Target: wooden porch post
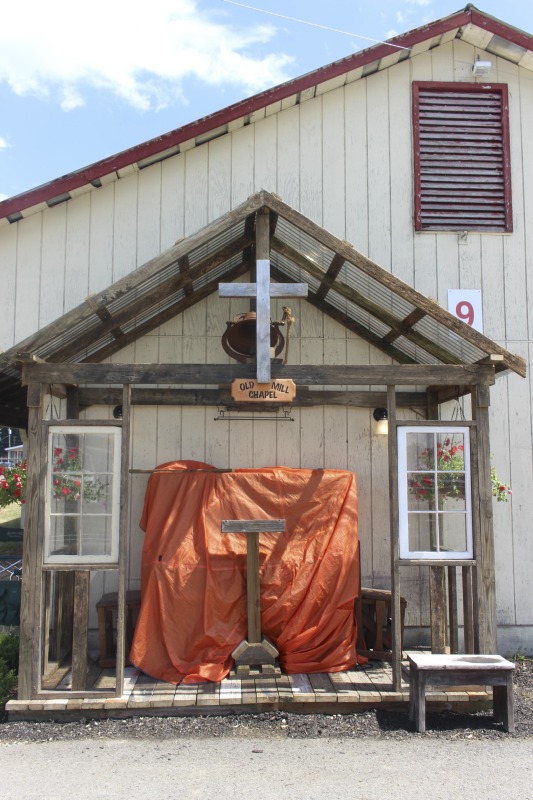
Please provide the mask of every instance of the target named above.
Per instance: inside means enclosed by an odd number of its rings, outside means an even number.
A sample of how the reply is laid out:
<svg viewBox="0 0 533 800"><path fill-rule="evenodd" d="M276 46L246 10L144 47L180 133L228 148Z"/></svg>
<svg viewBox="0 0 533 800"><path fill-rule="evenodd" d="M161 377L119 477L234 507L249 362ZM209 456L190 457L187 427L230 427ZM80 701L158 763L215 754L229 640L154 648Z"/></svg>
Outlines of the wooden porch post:
<svg viewBox="0 0 533 800"><path fill-rule="evenodd" d="M43 389L41 383L29 383L28 388L28 450L27 473L25 527L23 542L23 556L21 598L18 700L30 700L39 691L41 675L40 665L41 659L42 624L41 610L42 590L42 571L41 567L42 551L42 539L39 524L40 496L41 449L43 437L42 419L43 415Z"/></svg>
<svg viewBox="0 0 533 800"><path fill-rule="evenodd" d="M126 572L128 560L129 528L129 468L130 446L131 404L131 384L124 384L122 392L122 417L120 494L121 500L119 542L118 599L117 597L117 636L116 659L116 688L115 693L117 697L122 696L124 688L124 667L126 652L125 613L126 589Z"/></svg>
<svg viewBox="0 0 533 800"><path fill-rule="evenodd" d="M445 653L450 651L447 645L447 619L446 596L446 568L442 566L429 566L430 623L431 635L431 653ZM427 391L427 419L432 420L437 420L439 415L435 392Z"/></svg>
<svg viewBox="0 0 533 800"><path fill-rule="evenodd" d="M90 570L76 570L74 575L73 621L72 640L72 690L85 690L87 681L87 656L88 644L87 639L88 629L90 574ZM67 419L79 419L79 412L78 391L77 387L67 387Z"/></svg>
<svg viewBox="0 0 533 800"><path fill-rule="evenodd" d="M487 382L474 386L472 393L472 407L477 423L477 433L476 440L478 473L477 477L478 491L478 503L474 512L479 514L479 531L476 556L476 577L475 596L478 616L479 634L479 653L497 653L497 643L495 573L493 521L489 423L490 390Z"/></svg>
<svg viewBox="0 0 533 800"><path fill-rule="evenodd" d="M390 523L391 571L391 609L392 631L392 668L393 688L396 692L401 690L402 627L401 620L400 595L399 555L399 518L398 495L398 463L396 417L396 395L395 386L387 386L387 409L389 424L388 449L389 471Z"/></svg>

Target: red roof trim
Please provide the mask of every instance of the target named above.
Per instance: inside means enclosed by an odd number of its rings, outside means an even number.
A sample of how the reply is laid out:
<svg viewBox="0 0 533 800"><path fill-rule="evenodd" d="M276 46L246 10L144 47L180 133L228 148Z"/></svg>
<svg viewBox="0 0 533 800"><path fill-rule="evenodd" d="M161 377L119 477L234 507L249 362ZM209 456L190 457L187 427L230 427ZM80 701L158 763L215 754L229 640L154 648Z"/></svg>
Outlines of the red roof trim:
<svg viewBox="0 0 533 800"><path fill-rule="evenodd" d="M391 39L388 44L379 44L231 105L219 111L136 146L1 202L0 207L0 218L17 214L28 208L50 200L128 166L166 150L246 115L350 71L389 55L392 51L391 44L397 44L408 48L422 41L441 35L449 30L472 22L533 51L533 38L485 14L468 5L464 10Z"/></svg>

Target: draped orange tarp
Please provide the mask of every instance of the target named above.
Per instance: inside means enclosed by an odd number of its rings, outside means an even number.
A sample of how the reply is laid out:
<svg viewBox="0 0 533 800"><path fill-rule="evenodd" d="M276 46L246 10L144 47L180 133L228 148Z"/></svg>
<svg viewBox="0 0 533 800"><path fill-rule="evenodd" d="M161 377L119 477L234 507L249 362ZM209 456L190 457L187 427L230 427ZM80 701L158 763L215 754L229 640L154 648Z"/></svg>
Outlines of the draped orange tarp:
<svg viewBox="0 0 533 800"><path fill-rule="evenodd" d="M271 639L279 650L281 667L288 673L340 671L356 665L354 604L359 588L359 558L356 481L354 473L338 470L304 470L279 467L221 473L200 462L173 462L159 466L149 479L141 525L146 532L142 558L141 606L130 657L133 664L151 676L173 683L223 680L233 664L231 653L247 635L246 589L246 534L221 534L221 520L285 519L286 532L259 535L262 633Z"/></svg>

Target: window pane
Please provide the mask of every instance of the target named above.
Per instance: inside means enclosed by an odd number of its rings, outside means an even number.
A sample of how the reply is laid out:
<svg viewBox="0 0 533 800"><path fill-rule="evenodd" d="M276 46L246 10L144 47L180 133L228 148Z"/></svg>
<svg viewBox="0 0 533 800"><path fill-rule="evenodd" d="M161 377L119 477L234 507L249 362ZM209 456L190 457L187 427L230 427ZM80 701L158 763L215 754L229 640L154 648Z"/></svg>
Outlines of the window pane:
<svg viewBox="0 0 533 800"><path fill-rule="evenodd" d="M109 474L88 474L84 476L82 496L82 514L88 514L109 513L112 507L112 498L113 476Z"/></svg>
<svg viewBox="0 0 533 800"><path fill-rule="evenodd" d="M451 514L445 513L439 515L439 528L441 545L439 549L447 551L464 552L467 550L467 539L466 518L466 514Z"/></svg>
<svg viewBox="0 0 533 800"><path fill-rule="evenodd" d="M112 535L111 516L85 516L83 519L83 527L81 541L81 555L86 556L94 556L111 555L112 549Z"/></svg>
<svg viewBox="0 0 533 800"><path fill-rule="evenodd" d="M437 516L433 514L408 514L408 522L409 550L413 552L421 551L422 552L433 552L437 550L437 541L436 532Z"/></svg>
<svg viewBox="0 0 533 800"><path fill-rule="evenodd" d="M434 451L434 433L408 433L406 442L407 446L407 470L435 470Z"/></svg>
<svg viewBox="0 0 533 800"><path fill-rule="evenodd" d="M445 512L450 511L462 511L466 509L465 484L465 477L463 473L454 473L450 475L444 475L439 472L438 479L438 507Z"/></svg>
<svg viewBox="0 0 533 800"><path fill-rule="evenodd" d="M69 555L79 555L79 531L80 521L78 517L62 516L53 516L50 521L50 538L49 551L50 555L62 556Z"/></svg>
<svg viewBox="0 0 533 800"><path fill-rule="evenodd" d="M408 510L435 510L435 473L410 473L408 476Z"/></svg>

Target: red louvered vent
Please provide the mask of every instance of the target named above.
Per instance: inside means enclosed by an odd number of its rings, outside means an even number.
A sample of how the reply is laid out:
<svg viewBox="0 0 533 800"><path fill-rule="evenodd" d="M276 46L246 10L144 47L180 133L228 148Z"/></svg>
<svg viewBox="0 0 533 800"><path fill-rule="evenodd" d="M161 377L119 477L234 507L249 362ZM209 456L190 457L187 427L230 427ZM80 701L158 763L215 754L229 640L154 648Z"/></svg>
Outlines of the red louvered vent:
<svg viewBox="0 0 533 800"><path fill-rule="evenodd" d="M510 232L512 228L507 86L502 84L415 83L413 88L414 157L415 175L415 230L468 230Z"/></svg>

